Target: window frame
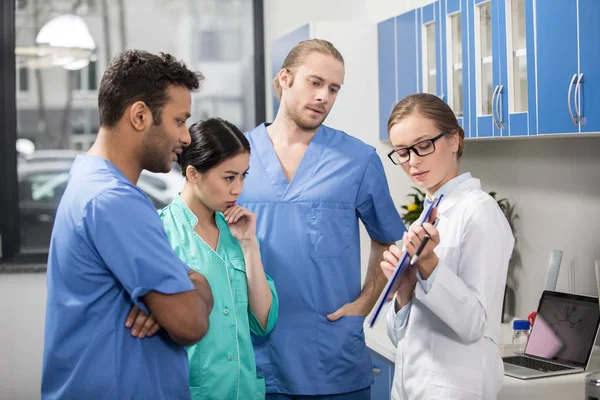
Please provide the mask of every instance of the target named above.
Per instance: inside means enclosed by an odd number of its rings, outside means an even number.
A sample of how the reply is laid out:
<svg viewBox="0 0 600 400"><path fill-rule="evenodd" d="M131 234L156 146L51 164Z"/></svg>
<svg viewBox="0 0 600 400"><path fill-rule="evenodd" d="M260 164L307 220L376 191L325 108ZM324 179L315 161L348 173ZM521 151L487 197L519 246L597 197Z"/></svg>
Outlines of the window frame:
<svg viewBox="0 0 600 400"><path fill-rule="evenodd" d="M20 253L21 244L18 187L17 154L15 143L18 137L17 122L17 94L15 49L16 45L15 25L16 7L16 1L1 1L0 6L0 96L3 100L0 104L0 189L0 247L0 267L4 264L13 264L31 266L32 270L39 271L39 266L47 262L48 252L32 253ZM264 28L264 17L263 0L252 0L253 7L254 79L256 101L255 106L255 120L257 124L266 120L266 106Z"/></svg>

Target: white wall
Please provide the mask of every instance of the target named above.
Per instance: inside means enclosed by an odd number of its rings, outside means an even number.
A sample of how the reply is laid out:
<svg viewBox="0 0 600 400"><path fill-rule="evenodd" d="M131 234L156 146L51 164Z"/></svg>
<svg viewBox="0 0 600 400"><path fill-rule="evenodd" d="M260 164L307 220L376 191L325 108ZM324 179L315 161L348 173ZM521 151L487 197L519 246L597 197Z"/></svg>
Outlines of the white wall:
<svg viewBox="0 0 600 400"><path fill-rule="evenodd" d="M41 374L46 296L46 274L14 274L0 275L0 399L13 400L29 400L40 399Z"/></svg>
<svg viewBox="0 0 600 400"><path fill-rule="evenodd" d="M600 137L572 138L541 138L467 142L461 168L481 179L484 190L498 192L499 196L508 198L515 203L520 218L516 223L516 233L523 266L517 273L520 285L517 294L517 315L524 317L535 309L545 282L545 276L551 250L556 248L564 251L557 290L569 291L569 269L572 264L575 268L574 291L585 294L596 295L593 261L600 258L600 156ZM346 60L346 81L326 124L342 129L375 147L382 158L393 198L398 206L406 204L411 182L385 156L390 149L389 144L378 140L378 93L376 23L414 8L429 4L432 0L373 0L327 1L265 0L265 34L266 74L270 77L270 47L273 40L302 25L314 21L353 21L361 25L372 24L376 36L371 35L372 45L362 54L353 49L352 43L331 30L321 30L324 39L330 39L341 51ZM387 339L381 323L372 331L367 330L367 338L386 344ZM363 266L368 258L368 237L363 228L361 239ZM352 77L352 70L357 70L364 75ZM271 98L267 96L267 107L271 107ZM267 79L267 93L270 97L270 87ZM364 42L358 47L364 52Z"/></svg>

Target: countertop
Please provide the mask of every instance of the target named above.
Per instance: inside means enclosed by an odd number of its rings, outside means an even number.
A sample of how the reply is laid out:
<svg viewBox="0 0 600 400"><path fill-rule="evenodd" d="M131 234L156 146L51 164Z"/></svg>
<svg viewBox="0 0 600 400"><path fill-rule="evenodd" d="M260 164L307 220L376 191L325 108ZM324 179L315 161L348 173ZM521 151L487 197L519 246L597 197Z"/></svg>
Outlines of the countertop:
<svg viewBox="0 0 600 400"><path fill-rule="evenodd" d="M581 373L528 380L521 380L516 378L505 376L502 388L496 400L535 399L555 400L574 399L585 399L585 376L590 373L600 371L600 346L594 346L591 360L587 370ZM395 348L387 336L385 321L378 321L373 329L365 327L366 345L372 350L393 362L395 361ZM503 336L503 356L511 354L514 350L510 344L512 336L512 323L502 324Z"/></svg>

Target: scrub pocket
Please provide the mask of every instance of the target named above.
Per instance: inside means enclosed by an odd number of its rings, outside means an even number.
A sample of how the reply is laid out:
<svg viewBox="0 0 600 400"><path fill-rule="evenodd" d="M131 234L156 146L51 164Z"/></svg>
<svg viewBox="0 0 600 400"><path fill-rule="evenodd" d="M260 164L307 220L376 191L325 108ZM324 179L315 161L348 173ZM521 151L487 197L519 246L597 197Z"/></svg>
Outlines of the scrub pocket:
<svg viewBox="0 0 600 400"><path fill-rule="evenodd" d="M235 298L236 303L248 303L247 281L246 272L245 262L243 258L236 258L230 260L230 265L234 268L230 268L230 276L229 276Z"/></svg>
<svg viewBox="0 0 600 400"><path fill-rule="evenodd" d="M347 388L356 385L355 389L350 388L346 391L358 390L365 387L372 383L372 363L365 342L363 326L366 317L358 316L344 316L335 321L329 321L324 315L319 315L318 329L317 359L322 365L323 376L320 381L327 382L328 387Z"/></svg>
<svg viewBox="0 0 600 400"><path fill-rule="evenodd" d="M355 210L349 209L312 208L308 216L309 237L310 247L310 254L312 258L335 257L346 257L350 255L351 241L354 223L356 218Z"/></svg>

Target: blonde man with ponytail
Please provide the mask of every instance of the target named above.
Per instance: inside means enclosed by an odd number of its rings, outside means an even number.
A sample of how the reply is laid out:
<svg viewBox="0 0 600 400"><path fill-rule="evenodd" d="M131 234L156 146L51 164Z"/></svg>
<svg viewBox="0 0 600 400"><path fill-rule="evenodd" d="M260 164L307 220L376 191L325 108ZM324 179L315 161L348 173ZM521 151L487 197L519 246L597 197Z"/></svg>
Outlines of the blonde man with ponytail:
<svg viewBox="0 0 600 400"><path fill-rule="evenodd" d="M300 42L290 51L274 81L274 92L281 102L274 122L260 125L246 134L251 145L250 170L239 203L257 215L257 230L265 272L274 279L279 294L280 308L278 323L268 337L254 340L258 373L265 377L268 400L317 399L369 400L373 379L372 366L364 339L363 322L387 281L379 266L384 249L401 238L405 228L392 201L381 161L374 148L344 132L322 125L339 95L344 79L344 59L334 45L324 40L314 39ZM364 284L361 289L359 218L364 224L371 238L371 256Z"/></svg>

